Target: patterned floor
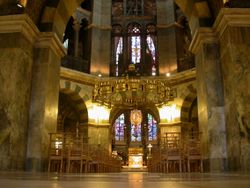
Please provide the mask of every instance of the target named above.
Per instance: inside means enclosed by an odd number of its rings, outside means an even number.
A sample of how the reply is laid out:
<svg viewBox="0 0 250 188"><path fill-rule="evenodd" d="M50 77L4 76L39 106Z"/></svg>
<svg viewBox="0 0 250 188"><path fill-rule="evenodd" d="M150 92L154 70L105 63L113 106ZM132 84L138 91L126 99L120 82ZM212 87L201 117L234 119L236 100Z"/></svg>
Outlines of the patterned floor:
<svg viewBox="0 0 250 188"><path fill-rule="evenodd" d="M250 174L237 173L227 174L210 174L206 173L182 174L165 174L143 173L138 173L134 172L128 173L100 174L49 174L45 173L41 174L26 173L20 172L0 172L0 187L3 188L250 188Z"/></svg>

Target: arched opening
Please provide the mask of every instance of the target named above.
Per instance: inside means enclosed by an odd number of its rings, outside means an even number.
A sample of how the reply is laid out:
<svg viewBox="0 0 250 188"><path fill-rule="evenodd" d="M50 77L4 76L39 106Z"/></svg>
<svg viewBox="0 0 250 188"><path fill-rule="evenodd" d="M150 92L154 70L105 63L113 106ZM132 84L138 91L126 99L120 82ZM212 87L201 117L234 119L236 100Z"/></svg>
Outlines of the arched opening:
<svg viewBox="0 0 250 188"><path fill-rule="evenodd" d="M60 92L59 95L59 102L58 119L57 130L58 132L62 132L66 134L82 134L86 141L87 143L88 133L87 127L88 119L88 114L87 109L82 99L75 100L74 93L68 94L64 92Z"/></svg>
<svg viewBox="0 0 250 188"><path fill-rule="evenodd" d="M142 167L147 164L148 150L148 145L150 144L154 145L158 145L160 139L159 136L159 129L158 124L159 122L152 112L149 110L120 110L113 118L111 125L112 150L112 151L118 154L122 159L122 164L126 169L126 167L133 168L137 168ZM140 119L136 124L133 118L137 118ZM138 114L133 115L134 111Z"/></svg>

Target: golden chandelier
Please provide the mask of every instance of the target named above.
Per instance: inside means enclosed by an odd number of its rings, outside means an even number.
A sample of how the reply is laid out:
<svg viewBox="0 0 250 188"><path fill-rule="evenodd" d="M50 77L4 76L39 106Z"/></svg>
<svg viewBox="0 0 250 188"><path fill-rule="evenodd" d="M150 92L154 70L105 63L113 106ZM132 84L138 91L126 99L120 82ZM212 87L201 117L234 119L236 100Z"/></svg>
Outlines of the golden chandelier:
<svg viewBox="0 0 250 188"><path fill-rule="evenodd" d="M176 91L166 80L162 80L154 78L141 78L140 76L133 74L134 72L133 68L129 67L129 72L126 76L122 77L110 78L102 78L95 86L93 92L93 101L106 106L110 108L114 106L118 107L121 106L131 108L138 107L153 106L151 105L161 106L169 101L173 100L176 96Z"/></svg>

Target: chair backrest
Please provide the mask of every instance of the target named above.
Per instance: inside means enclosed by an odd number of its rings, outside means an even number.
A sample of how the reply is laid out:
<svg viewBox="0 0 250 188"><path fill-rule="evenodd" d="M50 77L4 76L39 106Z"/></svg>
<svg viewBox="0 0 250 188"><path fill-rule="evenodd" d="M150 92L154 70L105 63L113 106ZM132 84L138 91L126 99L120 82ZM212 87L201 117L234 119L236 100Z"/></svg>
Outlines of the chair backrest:
<svg viewBox="0 0 250 188"><path fill-rule="evenodd" d="M187 155L201 155L201 151L200 140L194 139L190 139L188 140L187 149Z"/></svg>
<svg viewBox="0 0 250 188"><path fill-rule="evenodd" d="M52 156L62 156L64 152L64 134L62 133L50 133L50 138L49 151L49 155Z"/></svg>

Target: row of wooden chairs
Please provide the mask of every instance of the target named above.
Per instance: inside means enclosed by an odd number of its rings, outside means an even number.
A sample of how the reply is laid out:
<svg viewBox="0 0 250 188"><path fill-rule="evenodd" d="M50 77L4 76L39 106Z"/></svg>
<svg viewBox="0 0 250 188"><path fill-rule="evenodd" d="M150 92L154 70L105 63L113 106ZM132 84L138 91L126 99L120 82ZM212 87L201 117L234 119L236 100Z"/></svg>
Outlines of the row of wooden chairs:
<svg viewBox="0 0 250 188"><path fill-rule="evenodd" d="M121 162L117 156L110 154L107 150L103 148L98 145L92 145L85 143L82 135L71 134L55 133L51 133L50 136L49 154L48 161L48 172L61 172L72 173L70 172L77 173L86 173L91 172L95 173L106 172L119 172L121 167Z"/></svg>
<svg viewBox="0 0 250 188"><path fill-rule="evenodd" d="M198 137L192 138L182 138L180 133L166 133L164 140L160 147L152 148L152 156L149 161L148 168L150 172L161 172L165 173L174 172L196 172L198 171L203 172L203 168L202 157L201 152L200 141Z"/></svg>

